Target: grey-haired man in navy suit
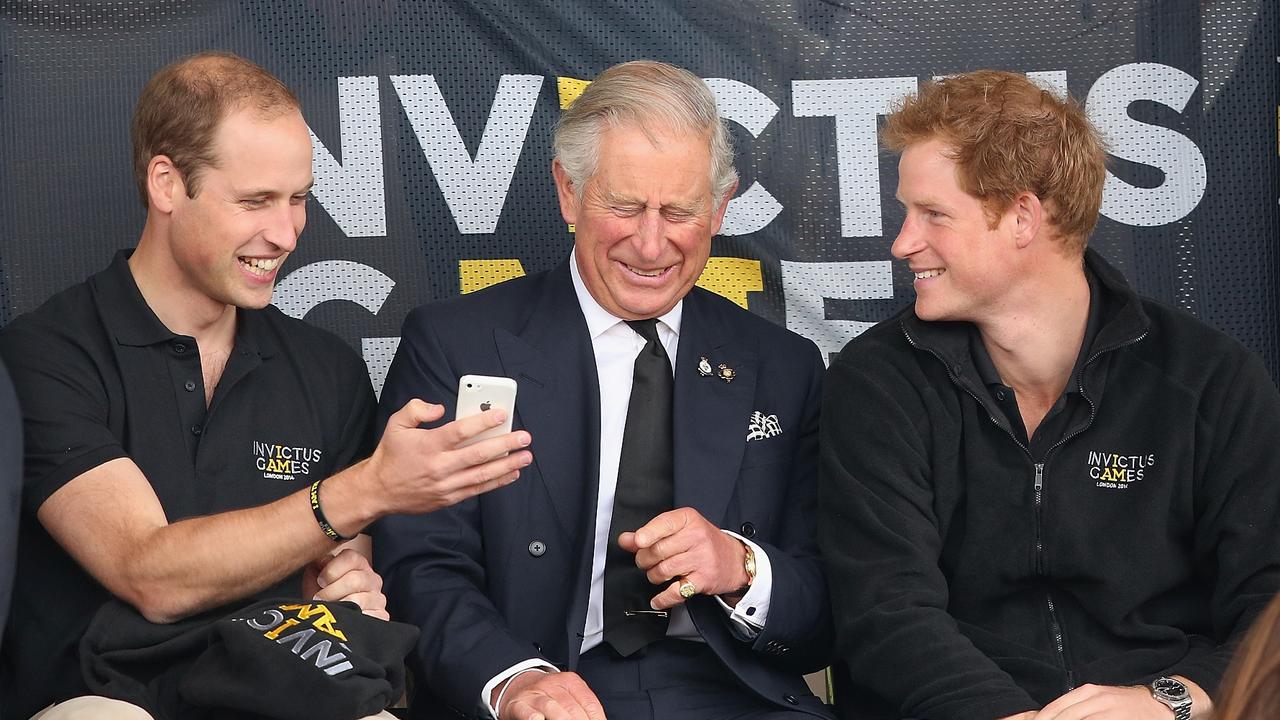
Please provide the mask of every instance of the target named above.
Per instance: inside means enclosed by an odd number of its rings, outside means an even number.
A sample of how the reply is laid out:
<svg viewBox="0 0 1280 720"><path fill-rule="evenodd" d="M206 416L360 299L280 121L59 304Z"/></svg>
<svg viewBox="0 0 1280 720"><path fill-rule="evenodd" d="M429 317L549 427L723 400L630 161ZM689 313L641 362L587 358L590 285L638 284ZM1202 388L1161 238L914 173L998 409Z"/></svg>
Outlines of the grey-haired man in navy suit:
<svg viewBox="0 0 1280 720"><path fill-rule="evenodd" d="M573 254L555 269L418 309L409 316L381 400L388 411L412 396L443 398L451 413L461 374L509 376L520 383L515 421L533 437L534 462L513 485L438 513L387 518L375 531L375 558L396 616L422 625L424 637L412 660L421 689L410 705L416 718L462 715L509 720L576 718L775 718L831 715L805 685L801 674L826 665L831 623L813 533L817 429L822 363L815 345L696 286L737 181L730 144L708 86L692 74L661 63L641 61L607 69L564 114L556 130L553 171L563 218L576 228Z"/></svg>

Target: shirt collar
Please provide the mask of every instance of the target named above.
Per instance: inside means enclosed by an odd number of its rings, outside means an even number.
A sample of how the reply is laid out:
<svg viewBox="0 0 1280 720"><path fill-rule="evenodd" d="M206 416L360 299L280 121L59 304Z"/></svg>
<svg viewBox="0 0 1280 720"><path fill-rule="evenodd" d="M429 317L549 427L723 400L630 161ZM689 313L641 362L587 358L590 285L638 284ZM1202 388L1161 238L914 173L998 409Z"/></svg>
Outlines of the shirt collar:
<svg viewBox="0 0 1280 720"><path fill-rule="evenodd" d="M165 326L146 302L137 285L128 263L133 250L122 250L117 252L108 268L95 277L94 284L100 299L103 321L118 342L127 346L145 346L168 341L178 336Z"/></svg>
<svg viewBox="0 0 1280 720"><path fill-rule="evenodd" d="M1086 266L1085 273L1090 292L1090 300L1085 333L1071 376L1073 381L1067 383L1064 393L1079 393L1079 385L1074 381L1082 370L1101 325L1101 313L1102 297L1099 287L1099 282L1094 272ZM989 387L1003 387L1004 383L1000 377L975 325L971 325L970 342L972 360L982 382Z"/></svg>
<svg viewBox="0 0 1280 720"><path fill-rule="evenodd" d="M577 265L575 248L571 253L569 264L574 290L588 327L590 337L593 341L598 337L618 324L624 321L605 310L590 293L581 276ZM659 322L667 327L675 336L679 336L683 302L683 297L671 310L657 318Z"/></svg>
<svg viewBox="0 0 1280 720"><path fill-rule="evenodd" d="M149 346L182 337L165 326L146 301L137 285L128 261L134 250L121 250L116 254L108 268L95 277L94 283L101 300L103 322L120 345L140 347ZM237 310L237 321L235 333L235 349L267 357L275 354L275 347L260 311Z"/></svg>

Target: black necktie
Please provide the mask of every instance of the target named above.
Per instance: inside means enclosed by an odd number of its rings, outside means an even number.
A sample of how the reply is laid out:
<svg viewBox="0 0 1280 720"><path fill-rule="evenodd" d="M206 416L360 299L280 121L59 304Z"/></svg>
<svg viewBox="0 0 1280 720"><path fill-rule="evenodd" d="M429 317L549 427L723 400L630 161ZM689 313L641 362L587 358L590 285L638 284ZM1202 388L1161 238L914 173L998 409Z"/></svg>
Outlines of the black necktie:
<svg viewBox="0 0 1280 720"><path fill-rule="evenodd" d="M635 556L619 547L616 540L622 532L634 531L659 514L673 508L672 374L669 359L657 335L655 318L626 323L647 341L634 363L633 380L622 443L604 573L604 639L619 655L626 656L665 636L668 623L666 614L652 611L648 602L661 588L652 584L635 564Z"/></svg>

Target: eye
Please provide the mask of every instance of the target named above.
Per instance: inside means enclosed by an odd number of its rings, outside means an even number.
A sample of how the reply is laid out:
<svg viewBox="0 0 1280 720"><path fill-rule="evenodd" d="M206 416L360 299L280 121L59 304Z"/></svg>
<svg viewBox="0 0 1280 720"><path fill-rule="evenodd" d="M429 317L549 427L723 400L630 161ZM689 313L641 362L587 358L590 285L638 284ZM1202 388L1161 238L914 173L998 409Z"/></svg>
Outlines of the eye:
<svg viewBox="0 0 1280 720"><path fill-rule="evenodd" d="M644 209L640 206L632 205L614 205L610 207L612 213L620 217L631 217L640 213Z"/></svg>
<svg viewBox="0 0 1280 720"><path fill-rule="evenodd" d="M291 196L290 200L291 204L296 205L304 205L308 201L309 195L307 194L297 195Z"/></svg>
<svg viewBox="0 0 1280 720"><path fill-rule="evenodd" d="M267 204L267 198L263 197L252 197L248 198L240 199L240 204L250 209L255 209L263 207Z"/></svg>

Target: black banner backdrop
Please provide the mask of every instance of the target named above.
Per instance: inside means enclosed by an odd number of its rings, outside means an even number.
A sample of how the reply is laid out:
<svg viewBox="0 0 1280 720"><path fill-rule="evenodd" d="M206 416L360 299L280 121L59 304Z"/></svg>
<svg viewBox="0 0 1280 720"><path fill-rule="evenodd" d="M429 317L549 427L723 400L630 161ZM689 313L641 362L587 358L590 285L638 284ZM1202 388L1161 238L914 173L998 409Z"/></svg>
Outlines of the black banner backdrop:
<svg viewBox="0 0 1280 720"><path fill-rule="evenodd" d="M149 75L174 57L206 49L230 49L264 65L297 91L316 140L315 184L307 228L276 293L277 306L338 333L362 351L379 388L409 308L524 272L546 270L566 256L573 238L559 217L549 173L551 129L563 106L598 72L617 61L651 57L687 67L710 82L733 129L742 182L702 282L831 351L912 299L909 272L888 253L903 214L894 200L897 159L876 149L876 118L924 78L986 67L1019 71L1080 98L1111 144L1113 162L1094 245L1120 267L1141 292L1194 313L1258 351L1279 378L1280 164L1277 160L1280 10L1274 0L1106 0L975 2L764 0L490 0L247 2L146 1L0 3L0 324L106 265L114 250L135 244L144 216L132 179L127 127L137 93Z"/></svg>

